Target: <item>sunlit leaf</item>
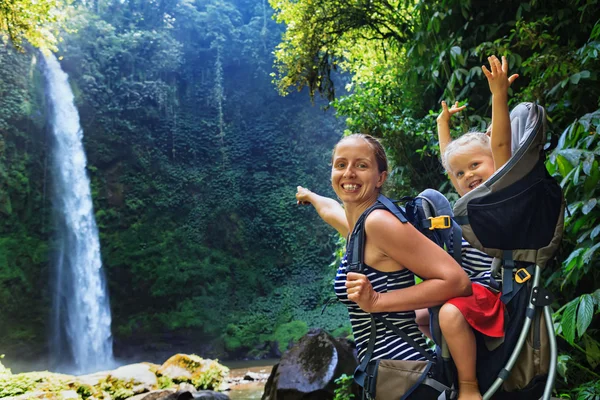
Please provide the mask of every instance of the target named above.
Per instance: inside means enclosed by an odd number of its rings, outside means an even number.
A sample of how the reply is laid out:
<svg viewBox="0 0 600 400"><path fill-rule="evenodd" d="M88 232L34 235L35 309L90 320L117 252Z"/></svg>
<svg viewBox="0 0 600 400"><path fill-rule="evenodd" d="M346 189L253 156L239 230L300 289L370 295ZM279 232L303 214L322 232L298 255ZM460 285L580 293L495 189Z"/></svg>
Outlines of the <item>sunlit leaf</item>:
<svg viewBox="0 0 600 400"><path fill-rule="evenodd" d="M590 236L591 239L595 239L598 235L600 232L600 225L598 225L591 231Z"/></svg>
<svg viewBox="0 0 600 400"><path fill-rule="evenodd" d="M593 162L594 162L594 155L593 153L590 153L586 154L582 165L584 173L589 176L591 174Z"/></svg>
<svg viewBox="0 0 600 400"><path fill-rule="evenodd" d="M585 202L582 208L582 211L584 215L586 215L590 213L596 205L597 204L597 200L596 198L592 198Z"/></svg>

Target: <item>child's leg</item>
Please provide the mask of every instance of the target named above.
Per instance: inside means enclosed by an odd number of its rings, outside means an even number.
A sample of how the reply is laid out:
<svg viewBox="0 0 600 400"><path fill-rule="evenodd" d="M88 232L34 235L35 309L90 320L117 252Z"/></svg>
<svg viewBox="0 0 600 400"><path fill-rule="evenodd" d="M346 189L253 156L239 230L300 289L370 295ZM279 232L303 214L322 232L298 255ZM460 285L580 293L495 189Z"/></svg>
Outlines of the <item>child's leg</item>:
<svg viewBox="0 0 600 400"><path fill-rule="evenodd" d="M444 304L440 310L439 315L439 321L442 332L447 343L458 373L459 387L459 391L458 400L477 399L482 399L477 383L476 374L476 343L474 334L472 329L458 308L451 304Z"/></svg>
<svg viewBox="0 0 600 400"><path fill-rule="evenodd" d="M433 339L430 330L430 317L428 309L419 309L415 311L416 316L415 321L417 324L420 331L428 338Z"/></svg>

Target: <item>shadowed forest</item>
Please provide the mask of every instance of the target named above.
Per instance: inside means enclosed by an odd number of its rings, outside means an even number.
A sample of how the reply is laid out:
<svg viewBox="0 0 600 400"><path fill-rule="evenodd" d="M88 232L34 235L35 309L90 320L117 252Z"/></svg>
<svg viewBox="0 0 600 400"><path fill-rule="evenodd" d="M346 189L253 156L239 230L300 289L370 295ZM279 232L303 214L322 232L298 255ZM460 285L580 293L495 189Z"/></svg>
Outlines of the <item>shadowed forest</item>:
<svg viewBox="0 0 600 400"><path fill-rule="evenodd" d="M453 201L457 199L439 161L436 122L442 100L468 105L451 123L454 137L471 129L485 130L492 116L489 89L480 68L490 54L506 55L511 73L521 75L511 87L510 105L534 100L548 112L547 169L561 184L567 203L564 244L543 277L554 296L555 327L559 340L559 375L555 388L564 398L595 399L600 395L599 256L600 106L600 6L597 1L446 1L238 0L80 0L61 7L62 15L49 18L48 1L31 5L30 11L57 28L49 31L23 28L36 25L6 3L0 30L0 136L0 353L23 362L44 362L48 347L53 252L56 248L49 170L49 126L38 46L53 49L69 79L81 120L95 212L111 307L115 357L161 357L180 351L227 359L276 357L311 328L321 327L339 337L351 334L344 308L335 303L320 311L333 294L331 284L343 242L311 209L297 206L294 197L297 184L333 197L329 182L331 148L344 132L363 132L382 138L393 166L386 192L392 197L413 195L428 187L439 189Z"/></svg>

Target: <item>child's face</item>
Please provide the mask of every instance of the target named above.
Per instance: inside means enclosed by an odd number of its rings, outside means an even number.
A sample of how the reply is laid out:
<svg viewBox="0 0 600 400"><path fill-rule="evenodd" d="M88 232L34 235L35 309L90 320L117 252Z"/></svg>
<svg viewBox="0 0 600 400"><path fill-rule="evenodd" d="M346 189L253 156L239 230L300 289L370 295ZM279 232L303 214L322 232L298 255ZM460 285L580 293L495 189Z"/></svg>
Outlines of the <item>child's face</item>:
<svg viewBox="0 0 600 400"><path fill-rule="evenodd" d="M475 144L466 145L461 151L451 155L448 161L449 167L456 179L459 193L462 196L475 188L487 180L495 171L493 159L490 151L488 151Z"/></svg>

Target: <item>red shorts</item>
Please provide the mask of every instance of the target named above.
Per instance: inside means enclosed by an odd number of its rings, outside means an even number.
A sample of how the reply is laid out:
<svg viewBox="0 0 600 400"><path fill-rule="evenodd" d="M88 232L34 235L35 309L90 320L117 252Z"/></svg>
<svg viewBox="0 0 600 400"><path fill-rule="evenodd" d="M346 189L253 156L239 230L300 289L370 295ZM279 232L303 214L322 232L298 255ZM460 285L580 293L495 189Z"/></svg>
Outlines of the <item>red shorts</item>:
<svg viewBox="0 0 600 400"><path fill-rule="evenodd" d="M488 289L484 286L476 283L472 283L472 295L464 297L458 297L451 299L447 302L457 307L470 325L474 329L489 337L504 337L504 323L505 305L500 299L500 293L495 293Z"/></svg>

